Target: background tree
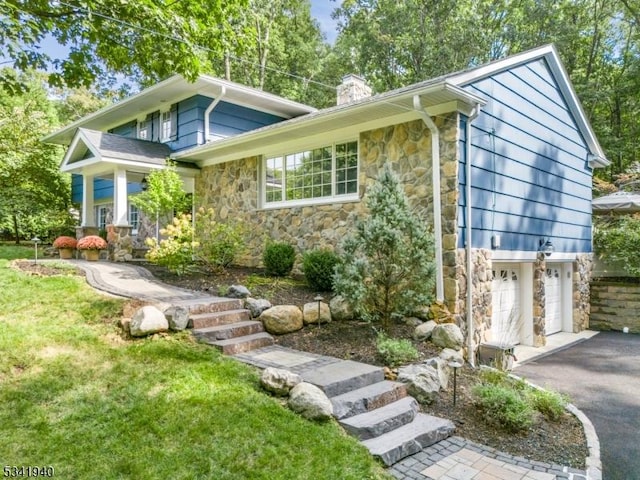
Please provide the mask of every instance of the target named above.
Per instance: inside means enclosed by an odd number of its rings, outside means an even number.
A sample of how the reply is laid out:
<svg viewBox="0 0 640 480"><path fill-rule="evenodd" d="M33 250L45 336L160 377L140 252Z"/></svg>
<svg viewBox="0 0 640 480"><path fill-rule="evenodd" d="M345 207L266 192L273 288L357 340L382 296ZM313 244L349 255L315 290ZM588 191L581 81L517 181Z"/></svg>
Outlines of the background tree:
<svg viewBox="0 0 640 480"><path fill-rule="evenodd" d="M335 292L343 296L361 318L371 321L381 321L383 329L388 330L394 317L401 317L411 313L418 307L431 304L433 296L435 272L433 235L427 231L423 221L412 212L398 177L387 162L373 186L368 191L365 202L370 213L357 223L354 234L346 238L341 247L341 262L337 265L333 283Z"/></svg>

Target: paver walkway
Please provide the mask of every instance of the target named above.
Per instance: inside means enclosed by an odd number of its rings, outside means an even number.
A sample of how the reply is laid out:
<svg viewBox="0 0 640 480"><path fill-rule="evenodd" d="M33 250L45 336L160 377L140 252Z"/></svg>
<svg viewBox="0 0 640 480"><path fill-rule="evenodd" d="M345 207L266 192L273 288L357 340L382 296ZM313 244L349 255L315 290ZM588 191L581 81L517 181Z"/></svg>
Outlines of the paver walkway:
<svg viewBox="0 0 640 480"><path fill-rule="evenodd" d="M388 470L397 479L420 480L546 480L561 479L584 480L587 476L581 471L512 456L457 437L444 440L398 462ZM86 272L88 282L95 288L108 293L125 297L164 302L220 299L212 296L167 285L158 281L144 268L125 264L102 262L90 262L75 260L75 264ZM260 368L273 367L284 368L299 374L312 374L317 370L328 371L326 367L344 361L336 358L298 351L274 345L233 356L239 360Z"/></svg>

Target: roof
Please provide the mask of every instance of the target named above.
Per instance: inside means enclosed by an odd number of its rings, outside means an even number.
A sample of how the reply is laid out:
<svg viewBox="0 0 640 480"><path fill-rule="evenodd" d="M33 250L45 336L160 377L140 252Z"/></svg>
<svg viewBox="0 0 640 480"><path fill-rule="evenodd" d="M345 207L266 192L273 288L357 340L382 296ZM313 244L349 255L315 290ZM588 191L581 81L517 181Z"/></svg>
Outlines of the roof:
<svg viewBox="0 0 640 480"><path fill-rule="evenodd" d="M246 156L256 154L270 142L301 139L322 131L338 131L360 123L410 112L416 113L413 106L413 96L420 96L421 104L430 115L438 114L433 108L447 104L453 109L462 105L470 106L487 103L484 99L465 90L466 86L478 80L535 60L545 59L563 95L590 152L589 160L592 165L601 167L608 166L609 162L593 131L554 46L547 45L474 68L445 75L349 103L317 111L235 136L193 147L173 154L172 158L203 162L220 162L231 159L241 149Z"/></svg>
<svg viewBox="0 0 640 480"><path fill-rule="evenodd" d="M83 128L79 128L61 164L62 171L72 171L101 161L106 162L140 166L150 168L164 166L172 151L166 144L122 136ZM190 164L184 164L180 163L182 167L194 169L196 165Z"/></svg>
<svg viewBox="0 0 640 480"><path fill-rule="evenodd" d="M50 143L66 145L70 144L78 128L82 128L105 131L121 124L125 121L156 110L162 105L169 105L198 94L216 98L224 94L224 101L244 106L286 118L307 114L317 109L279 96L237 83L215 78L207 75L200 75L192 84L179 75L175 75L128 98L99 110L50 134L42 140L46 143Z"/></svg>

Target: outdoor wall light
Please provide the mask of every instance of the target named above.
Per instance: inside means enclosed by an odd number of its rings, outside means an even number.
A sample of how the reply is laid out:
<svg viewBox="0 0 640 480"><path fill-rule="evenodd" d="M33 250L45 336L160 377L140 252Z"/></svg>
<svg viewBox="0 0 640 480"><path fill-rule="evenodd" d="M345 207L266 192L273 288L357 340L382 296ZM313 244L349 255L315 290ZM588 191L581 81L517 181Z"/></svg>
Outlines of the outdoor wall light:
<svg viewBox="0 0 640 480"><path fill-rule="evenodd" d="M148 182L145 175L141 181L140 183L142 191L146 191L148 188Z"/></svg>
<svg viewBox="0 0 640 480"><path fill-rule="evenodd" d="M549 257L553 252L554 254L555 249L550 239L546 239L542 238L544 239L540 239L539 246L539 251L545 254L546 257Z"/></svg>

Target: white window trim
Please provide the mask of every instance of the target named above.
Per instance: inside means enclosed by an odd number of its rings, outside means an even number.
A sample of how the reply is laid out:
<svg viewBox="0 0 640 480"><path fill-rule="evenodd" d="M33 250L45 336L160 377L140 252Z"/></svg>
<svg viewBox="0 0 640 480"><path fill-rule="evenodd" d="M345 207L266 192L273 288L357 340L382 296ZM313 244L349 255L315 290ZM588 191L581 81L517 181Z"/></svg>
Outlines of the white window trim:
<svg viewBox="0 0 640 480"><path fill-rule="evenodd" d="M150 128L149 122L146 121L146 115L144 118L140 119L137 120L137 133L136 138L138 139L149 140L149 133L150 135L149 126ZM145 126L146 134L145 138L141 137L141 133L142 129L141 126L144 122Z"/></svg>
<svg viewBox="0 0 640 480"><path fill-rule="evenodd" d="M160 142L163 143L169 142L171 139L171 131L172 127L171 122L171 109L161 110L159 116L160 114L160 120L159 124L160 132ZM166 113L169 117L168 121L169 127L166 138L164 135L165 131L163 117Z"/></svg>
<svg viewBox="0 0 640 480"><path fill-rule="evenodd" d="M307 206L329 204L355 202L360 200L359 194L360 184L360 141L356 138L354 139L348 139L332 142L324 142L292 150L287 153L274 153L267 156L263 154L260 164L261 169L260 178L260 202L261 210L269 210ZM267 181L266 176L267 171L266 162L268 158L282 157L283 161L283 171L286 156L303 151L309 151L331 145L332 152L331 189L333 193L329 196L296 200L285 200L277 202L266 202L266 185ZM356 182L356 193L336 195L336 145L347 143L356 142L357 169Z"/></svg>
<svg viewBox="0 0 640 480"><path fill-rule="evenodd" d="M131 234L136 236L138 232L138 228L134 228L134 225L132 221L131 222L132 207L137 208L133 204L129 202L128 207L127 215L127 219L129 224L132 228L132 230ZM140 211L141 210L137 209L137 224L139 227L140 221Z"/></svg>
<svg viewBox="0 0 640 480"><path fill-rule="evenodd" d="M107 217L109 206L112 205L108 203L104 203L102 204L98 204L94 205L95 211L95 220L96 226L99 230L103 230L106 229L107 224L106 219L106 215ZM101 217L100 213L101 209L105 209L104 222L105 224L103 229L100 225L101 221Z"/></svg>

